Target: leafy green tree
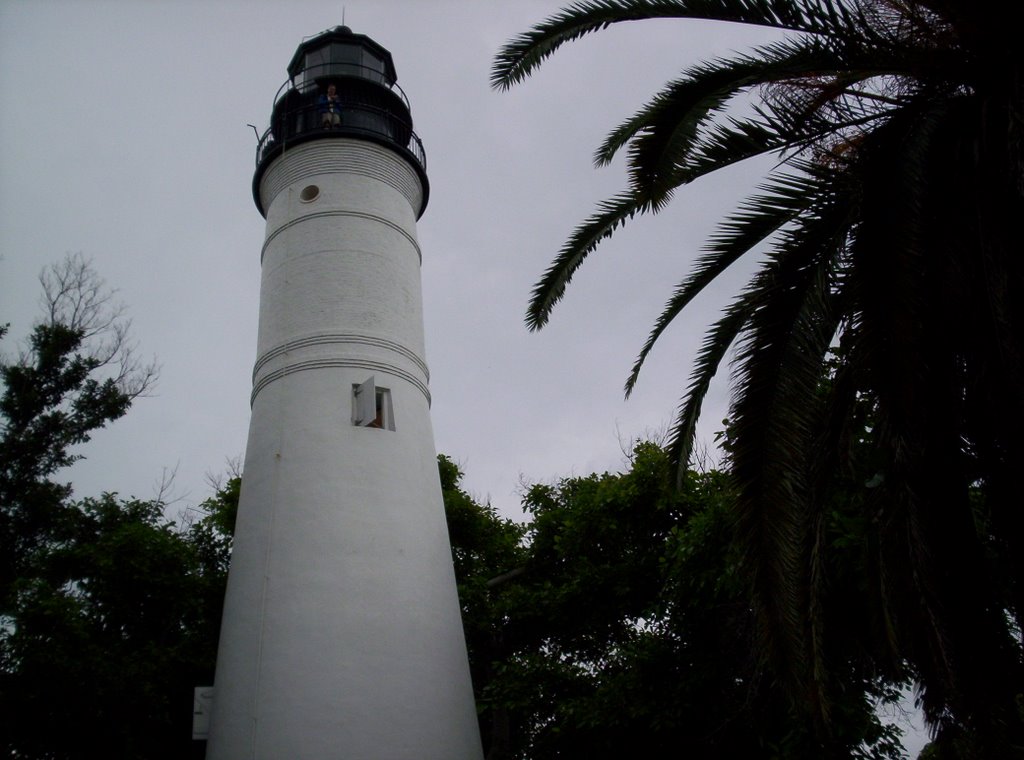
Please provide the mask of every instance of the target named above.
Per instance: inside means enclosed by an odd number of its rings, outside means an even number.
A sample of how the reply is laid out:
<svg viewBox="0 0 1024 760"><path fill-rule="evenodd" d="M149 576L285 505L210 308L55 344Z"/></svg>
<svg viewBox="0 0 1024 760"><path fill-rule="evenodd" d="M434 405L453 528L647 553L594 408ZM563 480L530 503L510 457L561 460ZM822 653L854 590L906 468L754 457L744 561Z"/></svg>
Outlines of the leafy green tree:
<svg viewBox="0 0 1024 760"><path fill-rule="evenodd" d="M640 745L657 755L687 749L687 756L710 758L757 757L898 757L898 731L881 725L873 708L878 700L895 700L895 693L850 651L840 654L850 675L847 692L836 704L833 738L823 745L800 714L791 711L771 672L761 668L752 653L755 630L728 508L734 495L724 474L688 472L680 489L673 489L668 454L656 444L637 445L628 472L569 478L552 485L534 485L524 494L524 507L532 516L520 550L503 555L508 565L488 567L481 577L499 571L486 585L488 603L464 610L469 631L480 628L479 614L491 629L500 631L500 648L471 647L471 658L493 657L487 668L473 662L482 713L503 716L507 734L485 733L489 760L508 758L608 758L634 755ZM493 514L478 510L477 520L498 524Z"/></svg>
<svg viewBox="0 0 1024 760"><path fill-rule="evenodd" d="M0 399L0 538L5 549L0 560L0 615L8 615L14 600L15 579L30 571L38 551L45 551L49 541L59 536L65 505L71 494L71 484L54 481L51 476L81 457L71 449L88 441L92 432L125 415L133 399L146 392L156 379L156 364L142 365L129 335L130 321L124 317L124 308L113 301L114 294L81 255L70 256L41 274L43 319L32 329L27 346L16 360L0 362L3 395Z"/></svg>
<svg viewBox="0 0 1024 760"><path fill-rule="evenodd" d="M20 577L16 605L0 640L0 706L5 714L6 745L14 757L79 758L101 757L154 758L202 757L204 746L191 740L193 687L212 683L230 544L209 515L187 528L167 519L161 501L121 500L111 493L98 498L66 504L63 535L36 558L33 575ZM220 507L236 497L229 486L203 505L204 510Z"/></svg>
<svg viewBox="0 0 1024 760"><path fill-rule="evenodd" d="M492 589L507 572L517 573L527 555L521 543L526 528L506 518L501 518L491 504L481 504L462 489L461 482L463 475L458 465L445 455L438 456L440 478L465 633L483 740L490 749L488 760L509 758L513 716L506 705L487 700L483 688L495 678L495 664L505 656L505 613L501 598Z"/></svg>
<svg viewBox="0 0 1024 760"><path fill-rule="evenodd" d="M162 501L121 500L113 493L75 501L70 484L58 480L61 470L82 456L73 448L88 441L93 431L121 417L156 378L156 366L139 363L122 308L84 257L72 255L42 274L44 318L32 330L25 348L14 361L0 361L0 532L5 550L0 565L0 746L8 757L55 758L177 758L202 755L202 747L190 740L192 689L211 682L238 484L234 478L201 507L205 516L184 525L167 520Z"/></svg>
<svg viewBox="0 0 1024 760"><path fill-rule="evenodd" d="M825 617L827 589L838 559L827 539L838 479L850 486L848 505L866 529L869 618L880 622L871 656L893 676L906 662L919 680L921 700L929 723L987 757L1024 747L1021 725L1024 523L1014 476L1024 457L1024 242L1019 221L1024 215L1024 94L1017 31L1024 20L1024 6L953 0L582 0L506 44L497 56L492 82L503 89L520 81L563 44L618 22L669 17L723 21L763 27L775 40L756 49L692 66L607 137L595 156L602 165L626 148L629 184L575 231L535 288L526 319L531 329L543 326L581 262L629 218L663 208L677 190L714 171L766 154L781 159L758 192L725 221L665 306L627 381L627 394L655 342L680 311L733 262L767 249L758 273L707 334L676 423L672 447L676 470L683 478L705 392L724 358L735 348L730 471L738 490L732 507L765 651L825 733L846 674L830 668L829 640L845 635ZM865 401L871 408L870 448L875 469L863 478L851 455ZM833 369L828 350L838 344L843 349Z"/></svg>

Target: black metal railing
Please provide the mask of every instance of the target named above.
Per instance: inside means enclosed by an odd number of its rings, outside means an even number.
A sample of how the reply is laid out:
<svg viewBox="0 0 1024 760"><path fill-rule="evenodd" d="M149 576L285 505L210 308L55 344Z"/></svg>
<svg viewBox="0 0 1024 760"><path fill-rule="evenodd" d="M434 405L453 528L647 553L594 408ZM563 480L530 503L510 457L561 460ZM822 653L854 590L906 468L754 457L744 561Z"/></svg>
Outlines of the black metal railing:
<svg viewBox="0 0 1024 760"><path fill-rule="evenodd" d="M295 85L291 80L281 87L276 98L270 125L259 140L256 153L256 166L260 167L265 160L286 148L290 142L303 142L320 137L349 136L364 137L404 149L425 174L426 158L422 142L412 129L407 98L398 86L382 87L377 79L365 75L346 79L335 71L330 80L308 81ZM326 103L320 101L326 90L325 81L338 82L340 109L332 115L328 113Z"/></svg>
<svg viewBox="0 0 1024 760"><path fill-rule="evenodd" d="M281 112L260 139L256 153L257 166L274 153L284 149L290 141L303 142L316 137L353 136L365 136L378 141L383 140L406 150L425 173L426 169L425 152L420 138L413 132L410 125L385 109L364 104L343 105L336 121L326 120L318 105L312 104Z"/></svg>

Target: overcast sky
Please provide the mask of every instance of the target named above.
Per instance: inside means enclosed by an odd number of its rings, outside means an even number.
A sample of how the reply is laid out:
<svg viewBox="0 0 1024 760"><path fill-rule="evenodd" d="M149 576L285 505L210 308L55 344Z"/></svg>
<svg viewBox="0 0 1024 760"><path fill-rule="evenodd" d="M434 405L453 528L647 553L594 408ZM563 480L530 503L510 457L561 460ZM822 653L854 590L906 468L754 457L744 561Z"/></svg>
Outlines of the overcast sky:
<svg viewBox="0 0 1024 760"><path fill-rule="evenodd" d="M575 224L623 184L622 167L594 170L590 157L604 135L690 60L745 44L733 28L671 22L621 25L568 47L524 84L504 94L489 88L490 63L501 43L559 9L554 2L350 2L344 3L346 24L390 49L427 153L431 201L418 226L437 449L463 463L470 491L519 518L518 483L621 467L620 442L662 428L671 420L704 326L722 304L702 303L663 340L631 401L623 402L621 386L647 331L717 216L736 196L726 180L689 191L663 217L635 222L587 263L548 328L531 335L522 324L528 292ZM80 496L112 490L147 498L165 468L177 468L178 492L194 503L208 493L203 477L244 453L258 310L259 254L265 226L250 197L256 138L248 122L264 130L288 61L301 40L341 22L342 2L0 0L0 320L12 322L7 354L37 315L37 275L44 265L81 250L128 304L142 353L156 356L163 368L156 392L82 450L89 459L71 473ZM710 440L724 414L724 386L711 397L701 437Z"/></svg>
<svg viewBox="0 0 1024 760"><path fill-rule="evenodd" d="M530 79L505 94L489 89L490 62L502 43L558 10L562 3L537 0L306 0L295 2L260 0L0 0L0 322L12 323L1 349L10 357L38 314L38 271L70 252L83 252L128 305L142 354L158 358L163 370L155 392L81 450L88 458L67 474L81 497L109 490L150 498L164 471L177 468L176 493L189 505L208 496L205 476L244 454L256 336L263 220L252 202L251 187L256 139L248 123L264 131L288 62L302 39L343 22L390 50L427 154L431 201L418 226L436 446L462 464L468 490L519 520L519 484L622 467L622 443L662 430L672 419L705 328L744 280L750 266L728 275L661 339L630 401L622 398L622 384L655 318L717 221L756 181L760 167L745 167L685 190L661 216L634 221L586 262L547 328L531 335L522 322L529 291L575 225L624 184L622 163L595 171L590 157L605 135L688 63L746 47L757 38L750 29L677 21L621 24L563 48ZM726 412L727 386L721 377L707 401L699 437L709 448Z"/></svg>

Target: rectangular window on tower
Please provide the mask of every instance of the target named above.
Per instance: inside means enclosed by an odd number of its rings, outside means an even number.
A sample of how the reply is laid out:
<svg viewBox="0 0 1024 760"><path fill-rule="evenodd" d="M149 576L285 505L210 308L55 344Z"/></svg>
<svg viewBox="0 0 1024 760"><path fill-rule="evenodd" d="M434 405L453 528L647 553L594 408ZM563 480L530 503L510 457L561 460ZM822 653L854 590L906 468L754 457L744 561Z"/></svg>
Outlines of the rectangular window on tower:
<svg viewBox="0 0 1024 760"><path fill-rule="evenodd" d="M374 377L372 376L363 383L353 385L353 422L356 426L395 430L394 420L390 390L376 386Z"/></svg>

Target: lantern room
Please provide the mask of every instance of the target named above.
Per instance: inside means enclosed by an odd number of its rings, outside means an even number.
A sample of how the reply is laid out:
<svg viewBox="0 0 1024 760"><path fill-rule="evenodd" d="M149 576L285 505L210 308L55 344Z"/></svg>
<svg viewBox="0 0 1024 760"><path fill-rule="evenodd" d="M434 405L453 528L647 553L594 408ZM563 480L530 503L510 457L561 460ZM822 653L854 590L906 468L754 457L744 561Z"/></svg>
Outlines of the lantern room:
<svg viewBox="0 0 1024 760"><path fill-rule="evenodd" d="M275 158L290 147L312 140L346 137L372 141L396 151L411 164L419 175L426 195L428 187L422 143L413 131L411 112L407 98L396 82L397 77L391 53L366 35L355 34L346 26L337 26L301 42L287 68L289 78L279 90L275 99L269 127L259 140L253 185L254 197L259 208L259 183L264 171Z"/></svg>
<svg viewBox="0 0 1024 760"><path fill-rule="evenodd" d="M324 32L300 44L287 69L291 80L300 86L312 81L320 85L327 79L345 77L355 77L369 80L388 88L394 86L397 78L391 54L377 43L365 35L356 35L346 26L340 26Z"/></svg>

